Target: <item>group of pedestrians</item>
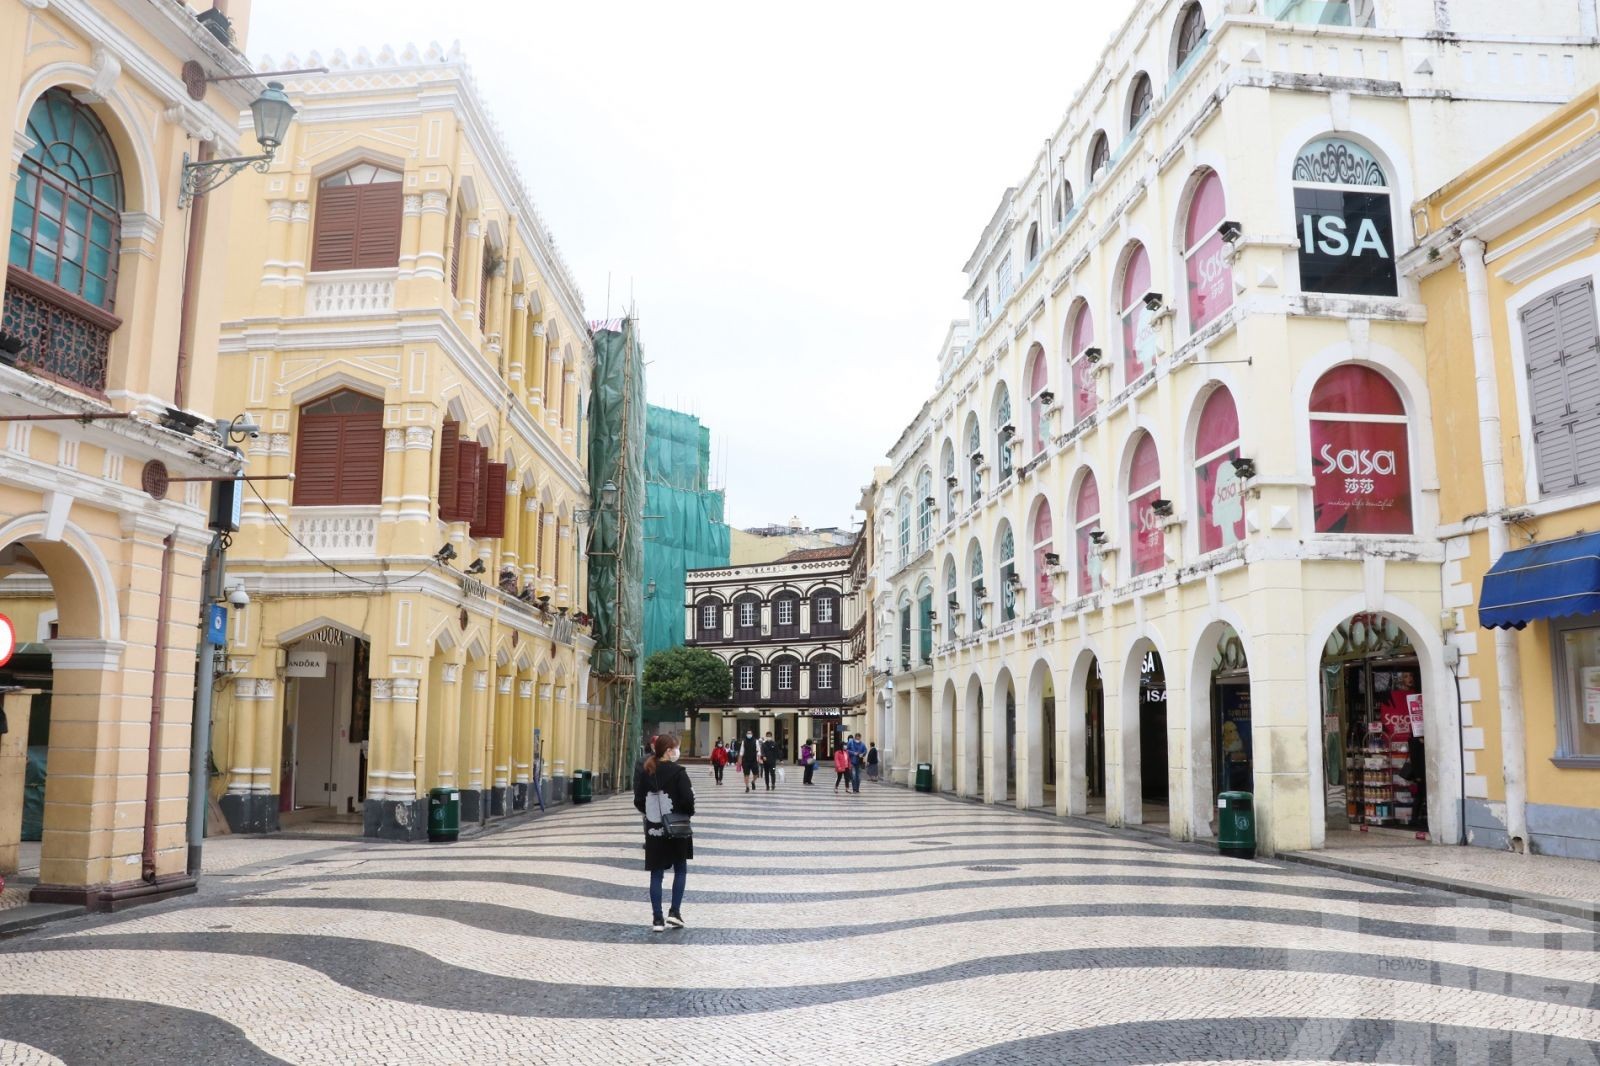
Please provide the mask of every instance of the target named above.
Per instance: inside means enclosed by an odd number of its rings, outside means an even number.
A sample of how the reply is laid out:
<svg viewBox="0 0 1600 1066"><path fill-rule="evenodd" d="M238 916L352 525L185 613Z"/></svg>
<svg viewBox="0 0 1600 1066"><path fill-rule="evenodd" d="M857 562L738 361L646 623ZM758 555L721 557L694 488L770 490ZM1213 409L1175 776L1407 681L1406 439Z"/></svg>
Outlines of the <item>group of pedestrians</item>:
<svg viewBox="0 0 1600 1066"><path fill-rule="evenodd" d="M779 779L782 750L770 732L763 738L758 738L753 731L747 731L741 743L716 741L710 757L716 784L722 784L726 765L736 761L742 773L746 792L756 791L758 780L768 790L776 790Z"/></svg>

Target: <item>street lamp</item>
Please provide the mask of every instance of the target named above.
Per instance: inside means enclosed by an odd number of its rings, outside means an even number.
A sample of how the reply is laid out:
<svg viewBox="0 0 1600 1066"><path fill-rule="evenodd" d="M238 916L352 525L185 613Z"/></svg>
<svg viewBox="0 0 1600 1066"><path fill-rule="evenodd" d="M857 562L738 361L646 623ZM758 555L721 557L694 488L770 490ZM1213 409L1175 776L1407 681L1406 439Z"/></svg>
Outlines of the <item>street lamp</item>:
<svg viewBox="0 0 1600 1066"><path fill-rule="evenodd" d="M209 192L223 184L248 165L260 173L267 172L278 148L283 144L296 111L286 94L282 82L272 81L250 106L257 141L263 150L262 154L210 160L191 161L186 152L183 164L183 176L179 197L179 208L187 207L192 200Z"/></svg>
<svg viewBox="0 0 1600 1066"><path fill-rule="evenodd" d="M609 509L615 506L618 491L617 487L613 481L609 480L603 484L601 491L601 504L603 508Z"/></svg>

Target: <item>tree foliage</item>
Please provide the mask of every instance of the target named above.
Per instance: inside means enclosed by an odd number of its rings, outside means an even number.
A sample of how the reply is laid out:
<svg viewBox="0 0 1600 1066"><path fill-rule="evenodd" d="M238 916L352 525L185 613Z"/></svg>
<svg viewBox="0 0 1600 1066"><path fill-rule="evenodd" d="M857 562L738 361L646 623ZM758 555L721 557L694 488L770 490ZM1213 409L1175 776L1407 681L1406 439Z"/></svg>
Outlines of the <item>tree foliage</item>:
<svg viewBox="0 0 1600 1066"><path fill-rule="evenodd" d="M708 702L727 699L731 690L731 673L725 660L706 648L678 647L662 650L652 655L645 665L643 681L643 703L648 710L682 716L697 710L700 705Z"/></svg>

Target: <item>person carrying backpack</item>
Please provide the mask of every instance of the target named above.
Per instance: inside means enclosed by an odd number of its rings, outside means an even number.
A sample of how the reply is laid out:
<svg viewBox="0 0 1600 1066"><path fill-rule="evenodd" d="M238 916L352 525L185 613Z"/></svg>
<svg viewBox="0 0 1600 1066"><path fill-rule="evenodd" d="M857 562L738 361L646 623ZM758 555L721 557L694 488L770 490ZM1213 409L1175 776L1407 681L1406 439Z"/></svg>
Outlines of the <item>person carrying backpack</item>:
<svg viewBox="0 0 1600 1066"><path fill-rule="evenodd" d="M688 861L693 858L693 841L686 829L694 811L694 795L689 775L677 761L680 754L678 738L672 734L661 734L655 738L651 753L641 765L634 784L634 804L645 820L645 865L650 874L650 899L653 910L652 932L664 932L668 926L683 928L685 924L681 915ZM671 907L663 916L662 897L664 875L668 867L674 870Z"/></svg>
<svg viewBox="0 0 1600 1066"><path fill-rule="evenodd" d="M850 755L844 746L836 748L833 759L833 764L836 771L836 779L834 790L837 794L841 783L847 783L847 778L850 772Z"/></svg>

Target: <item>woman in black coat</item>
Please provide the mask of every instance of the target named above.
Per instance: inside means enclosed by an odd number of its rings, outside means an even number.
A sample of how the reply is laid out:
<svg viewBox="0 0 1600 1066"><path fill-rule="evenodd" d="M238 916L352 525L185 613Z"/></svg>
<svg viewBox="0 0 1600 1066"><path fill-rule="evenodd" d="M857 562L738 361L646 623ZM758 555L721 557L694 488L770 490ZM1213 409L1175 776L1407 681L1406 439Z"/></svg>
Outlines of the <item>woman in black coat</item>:
<svg viewBox="0 0 1600 1066"><path fill-rule="evenodd" d="M661 734L654 739L651 753L640 766L634 785L634 805L645 817L645 864L651 875L650 896L653 912L652 931L664 932L668 924L682 929L681 905L686 883L687 861L693 857L693 838L670 838L666 830L666 813L686 819L694 814L694 795L688 772L678 764L680 740L673 734ZM662 910L663 879L668 867L674 870L671 908L663 918Z"/></svg>

